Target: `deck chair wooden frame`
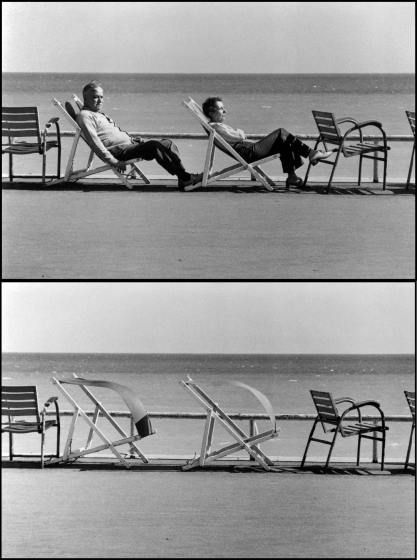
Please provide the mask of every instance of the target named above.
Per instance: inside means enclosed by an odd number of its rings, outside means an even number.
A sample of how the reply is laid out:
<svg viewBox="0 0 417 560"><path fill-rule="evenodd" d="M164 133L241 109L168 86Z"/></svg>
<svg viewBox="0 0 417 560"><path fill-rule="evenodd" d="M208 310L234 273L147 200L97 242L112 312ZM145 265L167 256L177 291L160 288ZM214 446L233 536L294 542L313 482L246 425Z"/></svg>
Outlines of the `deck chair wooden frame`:
<svg viewBox="0 0 417 560"><path fill-rule="evenodd" d="M279 430L276 426L275 419L271 429L254 435L247 435L211 398L211 397L188 376L187 381L181 381L181 383L194 397L207 412L203 435L200 455L181 468L184 470L189 470L198 466L202 467L221 458L232 454L240 450L244 450L261 466L266 470L271 470L273 463L271 459L257 446L261 443L279 436ZM216 420L225 428L228 433L236 440L236 442L211 452L212 438Z"/></svg>
<svg viewBox="0 0 417 560"><path fill-rule="evenodd" d="M344 437L358 436L358 440L356 465L359 466L360 462L360 456L361 442L362 438L378 441L382 442L381 461L381 470L384 470L385 446L385 436L386 432L389 428L385 426L385 418L378 402L371 400L356 402L351 397L345 397L334 399L329 392L311 390L310 392L317 411L317 415L310 432L301 464L303 468L307 456L307 452L311 442L313 441L325 444L330 446L325 466L327 470L336 439L338 434ZM381 418L381 425L362 421L361 408L368 407L376 408ZM313 435L318 424L322 424L324 434L328 432L333 433L333 437L330 441L315 437ZM347 415L353 411L358 412L359 422L352 423ZM340 414L336 405L346 403L351 405Z"/></svg>
<svg viewBox="0 0 417 560"><path fill-rule="evenodd" d="M143 160L139 158L128 160L124 162L130 171L122 173L107 163L92 168L93 161L96 154L85 138L80 127L76 121L76 117L83 105L80 99L73 93L71 101L65 102L65 105L53 97L52 102L75 130L75 134L69 155L64 177L58 181L54 181L53 184L74 182L80 179L106 171L111 170L125 187L129 189L133 188L131 181L139 176L144 185L150 185L150 181L148 178L138 166L136 163ZM86 143L90 150L86 167L78 170L74 170L74 161L78 146L81 139Z"/></svg>
<svg viewBox="0 0 417 560"><path fill-rule="evenodd" d="M404 391L405 396L409 405L412 417L412 423L407 451L405 463L404 468L407 469L410 464L410 456L415 428L415 392Z"/></svg>
<svg viewBox="0 0 417 560"><path fill-rule="evenodd" d="M411 183L411 177L415 155L415 112L406 110L406 114L413 134L414 138L413 146L411 154L410 162L406 185L408 190Z"/></svg>
<svg viewBox="0 0 417 560"><path fill-rule="evenodd" d="M61 137L58 117L51 118L45 125L42 132L40 128L38 111L38 107L2 107L2 154L9 154L9 179L11 183L16 178L27 178L28 175L13 174L13 156L21 155L38 154L42 156L42 175L30 175L30 178L42 178L42 184L46 184L46 166L47 152L53 148L57 148L57 168L56 175L48 176L49 179L59 179L61 171ZM51 140L49 134L49 130L53 124L55 127L56 139ZM3 142L3 138L7 138L7 142Z"/></svg>
<svg viewBox="0 0 417 560"><path fill-rule="evenodd" d="M321 142L325 150L335 152L335 160L330 159L320 160L320 163L333 166L328 182L327 189L327 193L330 192L332 182L339 158L342 155L347 158L355 156L359 156L358 180L358 187L361 183L362 164L364 158L383 162L384 166L383 175L383 191L386 187L387 159L387 154L390 149L387 145L386 134L380 122L372 120L360 122L350 117L345 117L336 119L333 113L313 110L313 116L319 131L319 135L314 146L315 151ZM381 134L382 145L363 141L363 134L362 130L367 127L376 127ZM343 135L338 126L344 123L349 123L354 124ZM360 141L354 144L351 142L350 138L353 132L358 132ZM304 181L304 186L306 186L312 163L309 162ZM379 157L378 152L382 152L383 156ZM336 149L328 145L337 146Z"/></svg>
<svg viewBox="0 0 417 560"><path fill-rule="evenodd" d="M53 396L47 400L41 410L39 408L37 390L37 386L2 386L2 418L7 416L7 421L2 422L2 433L9 433L9 457L11 462L17 457L31 457L34 455L22 454L16 454L13 450L13 435L21 434L36 433L40 434L41 438L40 465L43 469L45 462L45 458L55 457L59 457L60 451L60 420L58 398ZM46 431L52 427L56 427L56 452L52 455L45 455L44 451L45 437ZM50 420L46 420L46 409L53 403L55 407L55 418Z"/></svg>
<svg viewBox="0 0 417 560"><path fill-rule="evenodd" d="M202 181L184 188L187 191L193 190L199 187L204 187L231 176L232 175L247 170L250 174L252 179L248 184L260 185L273 192L276 184L270 176L259 166L280 157L278 153L251 163L246 162L222 136L216 132L210 124L208 119L204 114L200 106L190 97L186 100L183 100L183 104L199 122L208 136L208 144L205 159ZM214 172L212 170L214 162L215 150L217 148L237 162L233 165Z"/></svg>
<svg viewBox="0 0 417 560"><path fill-rule="evenodd" d="M108 449L124 467L129 468L130 466L125 457L116 448L122 445L129 445L129 458L139 457L145 463L150 463L148 459L135 443L147 435L155 434L146 415L141 418L146 424L146 430L144 434L139 433L129 436L121 427L86 385L101 386L108 388L124 388L130 395L130 399L137 401L142 409L140 401L131 393L130 389L122 385L100 380L88 380L73 374L73 379L58 379L53 377L52 381L74 408L74 411L62 457L59 461L66 462L74 461L79 458ZM69 392L69 387L63 388L64 384L73 387L78 386L95 406L91 420L88 415ZM72 450L72 442L79 417L83 419L90 428L87 437L85 447ZM97 426L100 416L106 420L122 438L117 440L112 440ZM94 433L102 440L104 444L93 447L91 445Z"/></svg>

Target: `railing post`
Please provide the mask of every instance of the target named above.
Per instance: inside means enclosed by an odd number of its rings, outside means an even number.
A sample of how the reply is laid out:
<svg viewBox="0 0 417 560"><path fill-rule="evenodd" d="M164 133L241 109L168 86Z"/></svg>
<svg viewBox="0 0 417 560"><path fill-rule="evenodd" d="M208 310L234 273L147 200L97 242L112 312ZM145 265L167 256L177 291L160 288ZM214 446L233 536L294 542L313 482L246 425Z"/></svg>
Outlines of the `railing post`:
<svg viewBox="0 0 417 560"><path fill-rule="evenodd" d="M374 183L378 183L379 182L378 169L378 161L379 160L375 159L373 161L373 181ZM376 146L379 143L377 139L372 141Z"/></svg>

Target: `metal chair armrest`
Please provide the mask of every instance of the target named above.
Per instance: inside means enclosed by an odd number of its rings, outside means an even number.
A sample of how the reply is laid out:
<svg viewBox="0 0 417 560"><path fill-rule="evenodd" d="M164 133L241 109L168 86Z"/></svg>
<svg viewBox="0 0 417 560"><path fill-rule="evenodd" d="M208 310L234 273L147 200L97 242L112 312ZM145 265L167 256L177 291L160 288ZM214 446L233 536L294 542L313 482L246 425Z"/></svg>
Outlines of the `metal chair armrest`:
<svg viewBox="0 0 417 560"><path fill-rule="evenodd" d="M42 143L45 144L46 142L46 138L48 134L48 129L53 125L51 124L55 124L57 141L59 148L61 145L60 127L59 124L59 117L51 117L45 125L41 135L42 137Z"/></svg>
<svg viewBox="0 0 417 560"><path fill-rule="evenodd" d="M354 399L353 399L349 397L339 397L341 398L334 399L335 404L339 404L343 402L348 402L352 404L356 403L355 402Z"/></svg>
<svg viewBox="0 0 417 560"><path fill-rule="evenodd" d="M52 396L54 397L51 397L45 402L44 407L41 412L41 417L44 417L46 413L46 409L53 403L55 406L55 412L58 426L60 423L59 406L58 401L58 397L56 396Z"/></svg>
<svg viewBox="0 0 417 560"><path fill-rule="evenodd" d="M340 117L342 118L335 119L336 124L343 124L341 123L349 122L355 125L359 124L357 123L359 122L355 119L351 117Z"/></svg>

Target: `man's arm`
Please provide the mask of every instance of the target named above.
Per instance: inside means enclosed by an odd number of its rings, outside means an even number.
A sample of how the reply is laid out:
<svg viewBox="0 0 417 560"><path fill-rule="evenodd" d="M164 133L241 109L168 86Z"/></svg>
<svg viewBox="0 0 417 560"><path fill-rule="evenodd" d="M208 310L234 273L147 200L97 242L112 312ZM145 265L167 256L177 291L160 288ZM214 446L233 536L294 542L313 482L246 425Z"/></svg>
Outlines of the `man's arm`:
<svg viewBox="0 0 417 560"><path fill-rule="evenodd" d="M245 134L243 130L239 129L234 129L228 125L226 125L223 123L211 123L211 126L228 142L232 145L237 142L245 139Z"/></svg>
<svg viewBox="0 0 417 560"><path fill-rule="evenodd" d="M114 167L118 166L120 163L118 159L113 156L103 143L98 136L95 122L92 113L88 111L81 111L77 118L77 122L81 129L84 137L89 146L100 159L106 163Z"/></svg>

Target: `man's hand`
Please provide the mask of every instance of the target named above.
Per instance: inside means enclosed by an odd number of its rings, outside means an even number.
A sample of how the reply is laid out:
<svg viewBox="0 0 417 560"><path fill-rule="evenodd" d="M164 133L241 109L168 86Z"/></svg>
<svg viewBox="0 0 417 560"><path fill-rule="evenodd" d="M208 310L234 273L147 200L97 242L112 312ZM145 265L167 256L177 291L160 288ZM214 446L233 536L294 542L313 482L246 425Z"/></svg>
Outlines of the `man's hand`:
<svg viewBox="0 0 417 560"><path fill-rule="evenodd" d="M122 173L126 171L126 163L122 161L118 161L117 164L113 165L113 166L118 172Z"/></svg>

